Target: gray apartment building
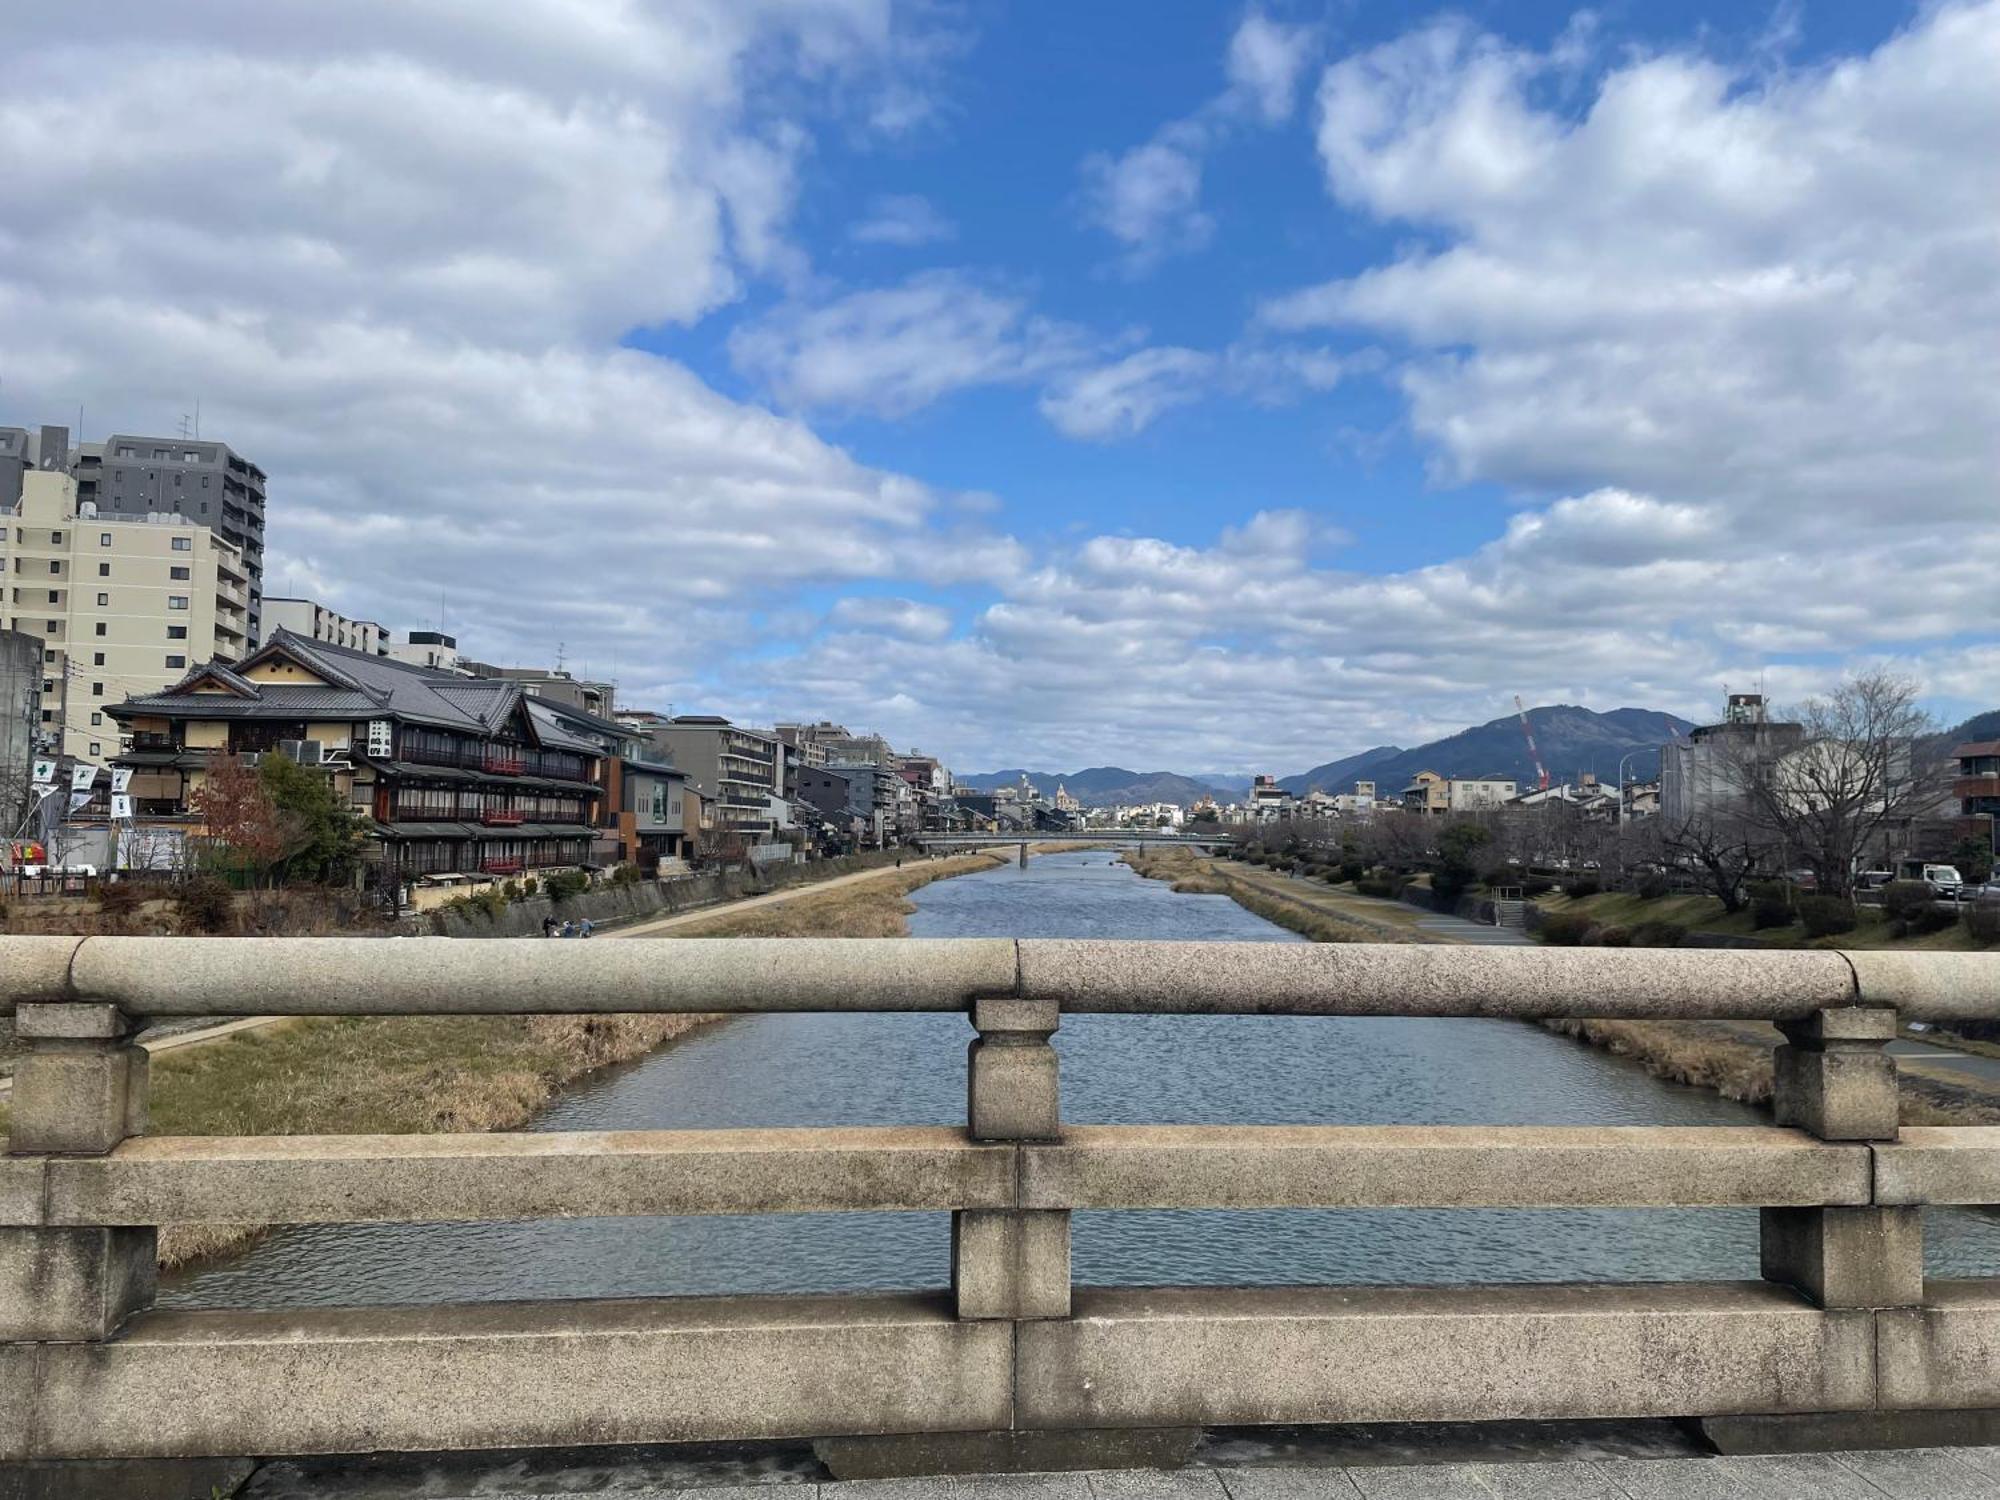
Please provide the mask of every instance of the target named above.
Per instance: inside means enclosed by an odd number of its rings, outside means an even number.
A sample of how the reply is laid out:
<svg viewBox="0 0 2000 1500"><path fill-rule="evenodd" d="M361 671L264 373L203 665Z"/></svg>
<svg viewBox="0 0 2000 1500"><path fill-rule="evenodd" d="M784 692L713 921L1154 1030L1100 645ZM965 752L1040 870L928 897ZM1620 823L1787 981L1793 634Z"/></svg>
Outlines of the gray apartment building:
<svg viewBox="0 0 2000 1500"><path fill-rule="evenodd" d="M26 633L0 628L0 842L11 838L27 815L39 717L44 646L41 639Z"/></svg>
<svg viewBox="0 0 2000 1500"><path fill-rule="evenodd" d="M682 715L664 721L651 720L643 727L649 744L675 768L685 773L697 788L714 799L716 831L758 842L776 826L771 799L782 796L784 748L774 735L736 725L722 716Z"/></svg>
<svg viewBox="0 0 2000 1500"><path fill-rule="evenodd" d="M1660 794L1661 810L1670 831L1743 812L1748 804L1744 781L1802 746L1805 732L1800 724L1770 721L1762 694L1737 693L1728 695L1724 722L1694 729L1686 741L1671 742L1662 748Z"/></svg>
<svg viewBox="0 0 2000 1500"><path fill-rule="evenodd" d="M76 479L78 504L90 503L106 518L143 519L150 514L175 514L211 530L240 551L248 578L248 648L254 650L262 638L266 475L223 442L186 437L160 438L116 433L103 442L71 445L68 427L43 426L36 430L0 427L0 509L20 501L22 472L30 468L66 472Z"/></svg>

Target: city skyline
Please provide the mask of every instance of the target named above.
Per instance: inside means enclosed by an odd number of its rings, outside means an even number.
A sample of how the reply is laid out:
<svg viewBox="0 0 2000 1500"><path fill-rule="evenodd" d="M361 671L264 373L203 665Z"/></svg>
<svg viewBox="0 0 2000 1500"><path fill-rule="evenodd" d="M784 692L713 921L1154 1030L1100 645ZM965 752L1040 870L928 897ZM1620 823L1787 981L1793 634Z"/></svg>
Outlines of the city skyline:
<svg viewBox="0 0 2000 1500"><path fill-rule="evenodd" d="M1905 665L1947 721L1991 706L1995 392L1994 163L1964 143L1995 135L2000 6L1658 7L1639 17L1538 5L1374 14L1300 5L1034 18L854 3L840 8L525 6L470 45L449 27L122 6L88 51L55 16L22 17L18 83L0 118L30 214L0 253L1 424L172 434L184 412L270 474L268 585L396 629L427 627L442 592L453 631L484 659L550 664L555 643L638 705L854 720L968 767L1038 763L1286 770L1503 716L1513 698L1707 715L1727 683L1795 700L1857 665Z"/></svg>

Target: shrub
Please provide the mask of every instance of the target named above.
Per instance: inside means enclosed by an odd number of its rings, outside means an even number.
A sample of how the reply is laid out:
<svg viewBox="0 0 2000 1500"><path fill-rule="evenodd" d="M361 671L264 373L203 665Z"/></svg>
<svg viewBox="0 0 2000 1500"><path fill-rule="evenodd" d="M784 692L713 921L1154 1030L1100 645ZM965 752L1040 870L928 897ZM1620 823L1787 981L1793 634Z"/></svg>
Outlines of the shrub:
<svg viewBox="0 0 2000 1500"><path fill-rule="evenodd" d="M1607 925L1597 933L1597 945L1608 947L1627 947L1632 945L1632 933L1630 929L1617 925Z"/></svg>
<svg viewBox="0 0 2000 1500"><path fill-rule="evenodd" d="M145 893L141 886L127 880L103 885L98 892L98 905L101 913L107 917L122 918L134 915L145 901Z"/></svg>
<svg viewBox="0 0 2000 1500"><path fill-rule="evenodd" d="M1669 892L1669 884L1664 874L1654 872L1642 876L1635 886L1635 893L1640 900L1656 900L1665 897Z"/></svg>
<svg viewBox="0 0 2000 1500"><path fill-rule="evenodd" d="M537 894L539 887L537 879L532 876L525 876L520 883L520 888L524 898L531 898Z"/></svg>
<svg viewBox="0 0 2000 1500"><path fill-rule="evenodd" d="M234 894L228 883L219 877L210 875L189 880L180 887L175 900L177 924L182 934L193 935L215 934L226 931L234 924Z"/></svg>
<svg viewBox="0 0 2000 1500"><path fill-rule="evenodd" d="M1355 883L1362 894L1385 899L1400 899L1405 882L1402 876L1389 874L1378 874L1364 877Z"/></svg>
<svg viewBox="0 0 2000 1500"><path fill-rule="evenodd" d="M1588 918L1578 914L1557 914L1545 920L1535 934L1542 943L1554 946L1581 946L1594 925Z"/></svg>
<svg viewBox="0 0 2000 1500"><path fill-rule="evenodd" d="M1572 899L1582 899L1600 894L1602 888L1600 880L1596 876L1582 875L1573 878L1564 884L1564 893Z"/></svg>
<svg viewBox="0 0 2000 1500"><path fill-rule="evenodd" d="M1894 881L1882 887L1882 905L1886 916L1891 920L1913 925L1915 920L1932 909L1933 898L1928 886L1921 881Z"/></svg>
<svg viewBox="0 0 2000 1500"><path fill-rule="evenodd" d="M629 886L638 884L644 879L643 872L635 864L621 865L613 872L610 883L614 886Z"/></svg>
<svg viewBox="0 0 2000 1500"><path fill-rule="evenodd" d="M1748 892L1751 898L1752 926L1759 930L1790 925L1795 916L1788 887L1781 882L1767 881L1752 885Z"/></svg>
<svg viewBox="0 0 2000 1500"><path fill-rule="evenodd" d="M1640 923L1631 933L1631 945L1642 947L1678 947L1689 930L1685 925L1663 920Z"/></svg>
<svg viewBox="0 0 2000 1500"><path fill-rule="evenodd" d="M559 904L587 891L590 883L587 875L580 871L564 871L547 876L543 882L543 890L552 901Z"/></svg>
<svg viewBox="0 0 2000 1500"><path fill-rule="evenodd" d="M1854 908L1844 900L1826 896L1808 895L1800 898L1798 905L1799 918L1808 937L1817 938L1853 931L1857 925L1858 918Z"/></svg>
<svg viewBox="0 0 2000 1500"><path fill-rule="evenodd" d="M1556 882L1549 877L1538 875L1531 875L1524 878L1519 884L1524 898L1531 899L1547 894L1556 888Z"/></svg>
<svg viewBox="0 0 2000 1500"><path fill-rule="evenodd" d="M1982 946L1988 946L2000 940L2000 900L1982 899L1966 906L1964 916L1969 933L1973 941Z"/></svg>
<svg viewBox="0 0 2000 1500"><path fill-rule="evenodd" d="M506 900L510 902L521 900L523 892L520 884L516 880L510 879L502 883L501 890Z"/></svg>
<svg viewBox="0 0 2000 1500"><path fill-rule="evenodd" d="M1363 861L1349 859L1342 862L1340 869L1340 879L1350 883L1358 883L1367 875L1367 867Z"/></svg>

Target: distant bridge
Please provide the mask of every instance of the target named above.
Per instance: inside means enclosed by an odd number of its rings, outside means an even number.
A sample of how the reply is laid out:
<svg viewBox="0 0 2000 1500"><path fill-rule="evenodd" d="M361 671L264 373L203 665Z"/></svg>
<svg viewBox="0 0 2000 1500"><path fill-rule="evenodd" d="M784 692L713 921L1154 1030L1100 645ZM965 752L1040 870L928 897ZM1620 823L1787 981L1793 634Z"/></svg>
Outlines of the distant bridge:
<svg viewBox="0 0 2000 1500"><path fill-rule="evenodd" d="M1107 829L1067 832L974 833L970 834L924 833L909 841L927 851L970 850L1018 845L1068 844L1089 845L1158 845L1213 849L1230 845L1234 841L1229 834L1202 835L1156 831Z"/></svg>

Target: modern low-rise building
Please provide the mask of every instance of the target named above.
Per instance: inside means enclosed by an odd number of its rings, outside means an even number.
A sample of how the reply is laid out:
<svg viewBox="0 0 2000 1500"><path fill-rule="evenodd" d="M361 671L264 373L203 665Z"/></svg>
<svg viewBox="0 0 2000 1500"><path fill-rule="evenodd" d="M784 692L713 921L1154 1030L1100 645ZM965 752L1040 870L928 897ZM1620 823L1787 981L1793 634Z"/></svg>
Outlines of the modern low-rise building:
<svg viewBox="0 0 2000 1500"><path fill-rule="evenodd" d="M1441 816L1450 812L1450 791L1447 779L1433 771L1425 770L1416 774L1400 794L1404 811L1423 815Z"/></svg>
<svg viewBox="0 0 2000 1500"><path fill-rule="evenodd" d="M1954 747L1950 754L1956 765L1956 775L1951 789L1962 818L1981 820L1985 824L1988 847L2000 851L2000 740L1963 743Z"/></svg>
<svg viewBox="0 0 2000 1500"><path fill-rule="evenodd" d="M194 835L201 834L199 793L217 755L285 754L326 772L341 797L370 819L369 865L372 882L391 889L426 877L503 877L591 863L599 785L600 748L534 708L519 683L462 679L281 632L241 663L205 662L165 690L138 695L108 710L130 736L130 746L113 764L129 770L136 819L170 821Z"/></svg>
<svg viewBox="0 0 2000 1500"><path fill-rule="evenodd" d="M1451 813L1475 813L1499 810L1516 796L1517 784L1514 779L1498 776L1453 777L1446 780L1447 807Z"/></svg>
<svg viewBox="0 0 2000 1500"><path fill-rule="evenodd" d="M1746 811L1747 783L1805 744L1805 731L1801 724L1770 721L1762 694L1729 694L1723 722L1693 729L1686 740L1666 743L1661 752L1660 807L1670 831Z"/></svg>
<svg viewBox="0 0 2000 1500"><path fill-rule="evenodd" d="M390 644L386 654L401 662L429 670L462 674L461 661L455 637L438 631L410 630L403 642Z"/></svg>
<svg viewBox="0 0 2000 1500"><path fill-rule="evenodd" d="M461 658L456 664L457 669L474 677L517 681L539 698L572 707L603 719L612 719L616 714L615 685L609 682L578 678L563 668L503 667Z"/></svg>
<svg viewBox="0 0 2000 1500"><path fill-rule="evenodd" d="M263 613L264 627L267 632L286 631L296 636L377 656L389 656L389 632L377 622L350 618L314 600L296 597L265 596Z"/></svg>
<svg viewBox="0 0 2000 1500"><path fill-rule="evenodd" d="M715 800L716 831L720 835L735 835L755 842L776 828L771 799L782 796L780 743L774 735L735 724L720 715L681 715L644 726L650 747Z"/></svg>
<svg viewBox="0 0 2000 1500"><path fill-rule="evenodd" d="M20 499L0 516L0 625L38 638L42 660L38 722L44 751L99 764L119 751L119 730L106 713L111 704L175 683L198 661L240 659L250 650L252 585L244 557L216 531L178 514L112 515L82 497L76 480L56 469L32 469L23 474Z"/></svg>

